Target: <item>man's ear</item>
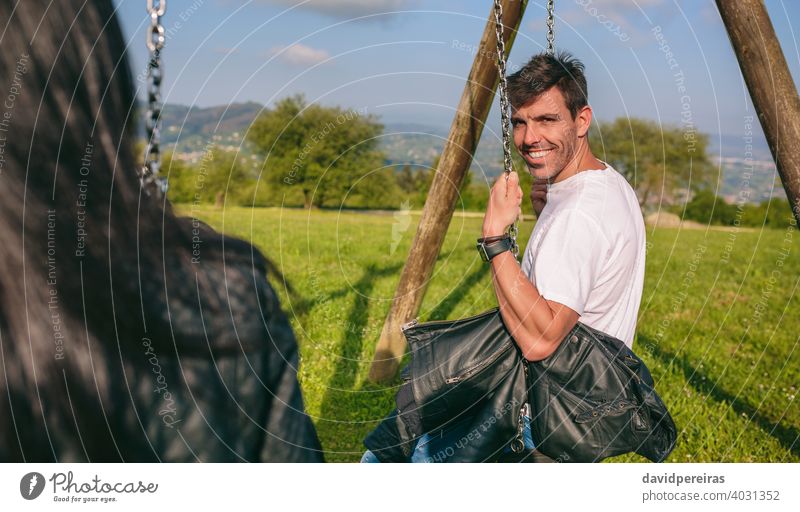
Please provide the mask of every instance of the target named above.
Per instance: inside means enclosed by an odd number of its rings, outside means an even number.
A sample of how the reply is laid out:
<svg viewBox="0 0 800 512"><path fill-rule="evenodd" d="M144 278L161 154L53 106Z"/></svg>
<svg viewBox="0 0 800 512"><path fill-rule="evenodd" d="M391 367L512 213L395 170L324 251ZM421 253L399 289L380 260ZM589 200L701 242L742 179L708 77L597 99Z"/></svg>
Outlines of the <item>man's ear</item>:
<svg viewBox="0 0 800 512"><path fill-rule="evenodd" d="M584 137L587 133L591 125L593 114L591 107L587 105L582 108L577 114L575 118L575 121L577 129L577 137Z"/></svg>

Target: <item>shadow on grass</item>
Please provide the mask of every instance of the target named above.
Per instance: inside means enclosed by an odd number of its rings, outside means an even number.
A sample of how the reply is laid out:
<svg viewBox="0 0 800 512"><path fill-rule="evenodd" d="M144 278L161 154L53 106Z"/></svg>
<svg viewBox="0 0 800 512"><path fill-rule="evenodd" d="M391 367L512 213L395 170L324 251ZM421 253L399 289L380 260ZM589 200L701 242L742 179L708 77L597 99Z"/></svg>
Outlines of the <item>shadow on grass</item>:
<svg viewBox="0 0 800 512"><path fill-rule="evenodd" d="M446 319L469 291L474 286L482 280L486 276L490 268L486 265L479 265L468 277L460 282L458 287L451 291L430 313L429 318L435 320Z"/></svg>
<svg viewBox="0 0 800 512"><path fill-rule="evenodd" d="M359 367L363 363L364 344L371 342L376 343L380 332L368 333L366 329L369 318L370 294L377 280L399 273L401 264L380 268L371 263L364 270L362 277L344 292L355 295L337 345L333 352L336 362L334 371L329 381L321 404L320 415L317 425L325 449L337 451L361 449L353 446L356 437L366 435L367 429L372 426L363 423L371 414L372 409L387 401L394 393L393 388L384 386L373 390L356 389L355 382ZM328 296L340 295L339 290Z"/></svg>
<svg viewBox="0 0 800 512"><path fill-rule="evenodd" d="M727 403L738 415L745 414L749 420L757 425L778 441L795 456L800 457L800 431L795 428L778 423L777 424L758 412L756 408L743 401L741 397L737 397L719 387L710 376L692 365L684 355L679 356L661 348L646 336L639 334L639 341L651 349L649 353L666 365L673 365L682 370L687 383L700 393L704 394L716 401Z"/></svg>
<svg viewBox="0 0 800 512"><path fill-rule="evenodd" d="M373 264L366 267L361 278L345 291L355 295L337 345L335 349L336 364L322 400L317 427L329 460L347 459L349 454L363 450L362 440L393 407L395 394L400 383L399 376L389 383L375 384L367 381L356 389L356 378L360 365L364 363L365 343L377 343L380 331L370 332L366 329L369 319L370 293L379 279L398 274L403 264L380 268ZM431 318L445 318L450 315L470 289L478 283L488 273L488 267L481 265L467 277L437 305L431 313ZM407 353L402 362L407 363L410 357ZM340 291L332 293L340 297Z"/></svg>
<svg viewBox="0 0 800 512"><path fill-rule="evenodd" d="M321 301L318 297L305 297L294 291L286 289L289 299L289 303L283 308L290 312L299 319L306 319L309 311ZM345 286L340 289L324 295L325 301L331 301L345 296L352 291L349 286Z"/></svg>

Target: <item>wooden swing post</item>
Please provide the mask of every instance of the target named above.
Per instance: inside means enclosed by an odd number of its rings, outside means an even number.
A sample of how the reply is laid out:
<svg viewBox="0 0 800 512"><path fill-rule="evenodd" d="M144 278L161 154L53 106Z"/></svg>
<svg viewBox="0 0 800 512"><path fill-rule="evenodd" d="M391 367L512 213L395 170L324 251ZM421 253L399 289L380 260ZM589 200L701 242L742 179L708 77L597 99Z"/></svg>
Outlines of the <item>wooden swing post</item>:
<svg viewBox="0 0 800 512"><path fill-rule="evenodd" d="M470 166L499 82L494 10L492 9L479 45L438 166L423 211L422 216L380 337L368 378L374 382L386 381L396 375L400 361L406 350L406 342L401 330L403 324L417 316L455 208L459 189ZM527 0L502 0L505 49L508 56L527 4Z"/></svg>
<svg viewBox="0 0 800 512"><path fill-rule="evenodd" d="M795 154L800 143L800 100L763 0L715 0L730 39L757 114L772 154L795 219L800 224L800 161Z"/></svg>

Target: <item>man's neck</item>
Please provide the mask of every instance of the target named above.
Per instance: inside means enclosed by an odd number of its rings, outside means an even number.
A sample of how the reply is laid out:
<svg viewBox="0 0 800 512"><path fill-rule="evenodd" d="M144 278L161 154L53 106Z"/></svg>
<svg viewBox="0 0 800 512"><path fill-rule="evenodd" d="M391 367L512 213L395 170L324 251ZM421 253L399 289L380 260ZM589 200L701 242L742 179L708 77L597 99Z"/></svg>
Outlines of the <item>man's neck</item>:
<svg viewBox="0 0 800 512"><path fill-rule="evenodd" d="M582 139L574 157L555 178L551 183L557 183L567 179L583 171L601 169L605 168L605 164L595 157L585 139Z"/></svg>

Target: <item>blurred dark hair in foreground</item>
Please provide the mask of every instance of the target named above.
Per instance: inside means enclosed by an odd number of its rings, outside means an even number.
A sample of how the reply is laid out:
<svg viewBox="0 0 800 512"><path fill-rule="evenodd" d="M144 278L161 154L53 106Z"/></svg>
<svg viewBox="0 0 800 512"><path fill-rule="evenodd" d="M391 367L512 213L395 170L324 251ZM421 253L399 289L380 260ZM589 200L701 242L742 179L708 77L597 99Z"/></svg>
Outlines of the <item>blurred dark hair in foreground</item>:
<svg viewBox="0 0 800 512"><path fill-rule="evenodd" d="M134 84L125 53L126 47L110 1L60 0L56 2L1 2L0 19L9 20L1 36L0 72L3 102L0 106L0 312L0 461L319 461L323 458L313 425L305 414L296 375L298 353L294 335L265 276L272 265L250 244L218 234L198 221L177 218L167 203L141 194L132 146L136 112Z"/></svg>

